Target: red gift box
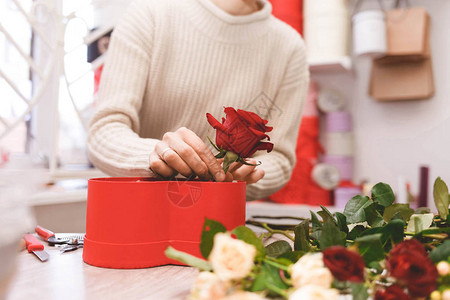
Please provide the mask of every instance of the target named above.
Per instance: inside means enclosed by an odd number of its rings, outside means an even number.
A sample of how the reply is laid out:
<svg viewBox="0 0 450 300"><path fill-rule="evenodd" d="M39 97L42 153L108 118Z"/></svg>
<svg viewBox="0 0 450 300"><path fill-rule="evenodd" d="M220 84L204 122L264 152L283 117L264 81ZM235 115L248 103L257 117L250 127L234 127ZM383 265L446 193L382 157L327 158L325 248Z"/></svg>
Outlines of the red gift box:
<svg viewBox="0 0 450 300"><path fill-rule="evenodd" d="M168 245L201 258L199 246L202 229L205 218L213 219L219 221L229 230L245 223L245 182L210 182L178 180L168 181L161 181L151 178L123 177L89 179L88 187L86 234L84 241L83 259L86 263L96 266L110 268L141 268L180 263L167 258L164 253Z"/></svg>

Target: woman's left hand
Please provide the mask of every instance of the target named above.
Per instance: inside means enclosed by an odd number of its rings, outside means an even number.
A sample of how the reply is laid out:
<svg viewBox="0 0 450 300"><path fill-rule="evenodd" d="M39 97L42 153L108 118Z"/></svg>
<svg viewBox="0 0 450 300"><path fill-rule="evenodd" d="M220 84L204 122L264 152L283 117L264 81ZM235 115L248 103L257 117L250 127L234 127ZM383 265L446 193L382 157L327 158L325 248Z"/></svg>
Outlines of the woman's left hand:
<svg viewBox="0 0 450 300"><path fill-rule="evenodd" d="M263 169L258 169L256 166L247 165L237 162L231 164L228 170L226 180L227 181L229 180L231 174L232 180L244 181L248 184L256 183L257 182L264 177L265 173ZM246 162L253 165L255 165L258 163L252 159L247 159Z"/></svg>

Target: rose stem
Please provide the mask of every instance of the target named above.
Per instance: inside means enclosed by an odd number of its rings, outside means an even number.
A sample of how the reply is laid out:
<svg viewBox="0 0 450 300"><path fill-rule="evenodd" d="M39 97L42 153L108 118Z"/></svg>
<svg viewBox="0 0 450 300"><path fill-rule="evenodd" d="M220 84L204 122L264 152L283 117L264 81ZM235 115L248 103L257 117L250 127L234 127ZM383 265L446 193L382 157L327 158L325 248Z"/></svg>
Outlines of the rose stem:
<svg viewBox="0 0 450 300"><path fill-rule="evenodd" d="M270 233L275 234L281 234L285 236L291 240L291 241L295 241L295 238L291 236L288 232L281 230L273 229L269 227L266 223L261 223L262 227L269 231Z"/></svg>

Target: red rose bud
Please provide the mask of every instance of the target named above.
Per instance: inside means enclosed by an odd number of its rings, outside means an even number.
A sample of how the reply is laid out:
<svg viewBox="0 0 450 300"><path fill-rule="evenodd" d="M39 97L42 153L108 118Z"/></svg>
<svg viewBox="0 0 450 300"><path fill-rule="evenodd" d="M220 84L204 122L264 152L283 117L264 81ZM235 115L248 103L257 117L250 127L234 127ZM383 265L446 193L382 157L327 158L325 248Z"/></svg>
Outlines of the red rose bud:
<svg viewBox="0 0 450 300"><path fill-rule="evenodd" d="M411 298L409 295L404 292L403 288L397 285L394 285L390 286L385 289L378 289L375 294L375 300L410 300Z"/></svg>
<svg viewBox="0 0 450 300"><path fill-rule="evenodd" d="M407 240L395 246L393 250L389 254L389 256L386 262L387 268L391 276L394 277L407 286L411 296L416 297L426 297L437 288L437 283L438 273L436 267L427 255L424 246L416 240L412 239L411 240Z"/></svg>
<svg viewBox="0 0 450 300"><path fill-rule="evenodd" d="M224 110L226 114L226 118L223 118L221 123L214 118L211 114L207 113L207 119L210 124L216 131L216 145L220 148L234 153L243 158L250 157L258 150L267 150L269 153L273 148L273 144L268 142L262 142L261 140L270 139L264 132L269 132L274 128L266 126L268 121L261 118L256 114L251 112L240 110L236 110L231 107L226 107Z"/></svg>
<svg viewBox="0 0 450 300"><path fill-rule="evenodd" d="M364 270L365 266L363 258L357 252L351 251L346 248L342 246L333 246L328 248L323 251L323 258L325 266L327 267L335 278L340 281L363 282L364 280Z"/></svg>

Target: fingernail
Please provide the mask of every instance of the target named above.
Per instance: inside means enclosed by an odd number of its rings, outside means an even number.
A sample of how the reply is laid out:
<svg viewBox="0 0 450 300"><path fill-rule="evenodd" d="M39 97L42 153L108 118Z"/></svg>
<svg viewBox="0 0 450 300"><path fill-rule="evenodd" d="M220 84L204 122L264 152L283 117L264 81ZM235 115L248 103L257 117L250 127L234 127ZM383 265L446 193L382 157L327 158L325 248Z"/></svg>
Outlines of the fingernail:
<svg viewBox="0 0 450 300"><path fill-rule="evenodd" d="M225 174L223 172L219 171L214 175L215 180L218 181L223 181L225 178Z"/></svg>

